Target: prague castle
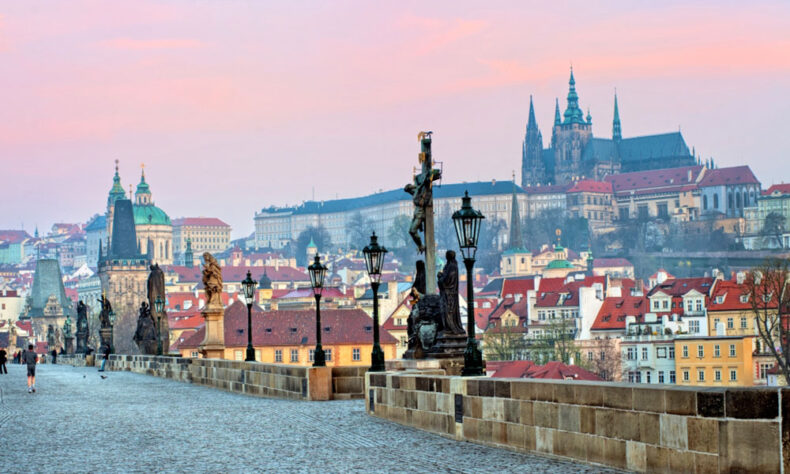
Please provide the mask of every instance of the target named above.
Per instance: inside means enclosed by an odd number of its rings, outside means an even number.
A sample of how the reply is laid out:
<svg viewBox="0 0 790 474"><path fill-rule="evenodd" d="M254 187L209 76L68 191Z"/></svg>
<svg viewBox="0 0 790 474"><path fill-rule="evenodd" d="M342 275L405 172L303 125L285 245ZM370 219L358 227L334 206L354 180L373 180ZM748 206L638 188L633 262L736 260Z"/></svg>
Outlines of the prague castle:
<svg viewBox="0 0 790 474"><path fill-rule="evenodd" d="M555 115L549 147L544 149L542 135L538 127L531 97L525 137L522 146L522 186L564 184L583 179L603 180L606 176L617 173L689 166L696 164L693 156L679 131L662 134L623 138L616 94L614 100L614 113L611 138L597 138L592 135L592 119L589 108L585 117L580 106L574 76L571 69L566 109L561 116L558 99L555 103Z"/></svg>

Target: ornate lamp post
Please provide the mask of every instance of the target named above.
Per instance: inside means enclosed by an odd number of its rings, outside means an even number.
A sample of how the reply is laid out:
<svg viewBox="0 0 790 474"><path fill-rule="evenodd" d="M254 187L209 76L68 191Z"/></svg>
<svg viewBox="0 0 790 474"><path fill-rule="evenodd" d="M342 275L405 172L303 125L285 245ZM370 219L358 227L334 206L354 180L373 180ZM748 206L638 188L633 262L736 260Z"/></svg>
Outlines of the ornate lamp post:
<svg viewBox="0 0 790 474"><path fill-rule="evenodd" d="M380 346L379 329L378 298L378 292L380 284L381 274L381 270L385 254L387 253L387 249L378 244L375 232L372 233L369 245L364 248L363 251L373 294L373 335L374 339L371 357L371 363L370 372L378 372L385 371L384 354Z"/></svg>
<svg viewBox="0 0 790 474"><path fill-rule="evenodd" d="M252 272L248 271L245 279L241 283L248 311L248 342L245 361L251 362L255 360L255 353L252 342L252 334L251 311L254 299L255 288L258 283L250 277Z"/></svg>
<svg viewBox="0 0 790 474"><path fill-rule="evenodd" d="M472 208L471 201L467 191L462 199L462 206L460 210L454 212L452 218L454 222L459 245L463 256L467 274L467 329L468 333L467 346L464 353L464 366L462 370L462 376L476 376L483 375L482 355L477 345L475 337L474 302L473 287L473 271L481 223L484 217L480 212Z"/></svg>
<svg viewBox="0 0 790 474"><path fill-rule="evenodd" d="M157 355L163 355L163 347L161 331L161 318L164 307L165 302L159 294L154 301L154 307L157 314L157 341L158 339L157 348Z"/></svg>
<svg viewBox="0 0 790 474"><path fill-rule="evenodd" d="M314 367L322 367L326 365L325 360L325 354L322 348L321 339L320 301L323 289L324 280L327 270L325 266L320 263L320 258L317 254L314 259L314 263L307 268L310 276L311 284L316 302L316 345L314 353Z"/></svg>
<svg viewBox="0 0 790 474"><path fill-rule="evenodd" d="M114 346L114 335L113 331L116 318L115 312L111 309L109 310L108 316L110 324L110 353L113 354L115 353Z"/></svg>

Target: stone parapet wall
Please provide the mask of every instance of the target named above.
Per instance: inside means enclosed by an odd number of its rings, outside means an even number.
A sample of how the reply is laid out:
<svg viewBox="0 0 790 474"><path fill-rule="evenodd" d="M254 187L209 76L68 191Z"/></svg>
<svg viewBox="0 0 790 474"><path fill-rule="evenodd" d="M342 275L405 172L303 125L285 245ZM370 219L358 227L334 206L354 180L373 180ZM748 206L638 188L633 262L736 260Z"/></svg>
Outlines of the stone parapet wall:
<svg viewBox="0 0 790 474"><path fill-rule="evenodd" d="M783 472L790 466L790 423L781 414L790 412L790 389L764 388L696 388L584 382L450 377L417 373L390 373L367 373L365 384L367 412L372 415L457 439L524 452L571 459L606 466L642 472Z"/></svg>
<svg viewBox="0 0 790 474"><path fill-rule="evenodd" d="M328 400L332 398L331 375L331 368L318 368L215 359L187 358L162 356L126 355L111 355L107 365L107 370L128 371L223 389L228 391L250 395L303 400Z"/></svg>
<svg viewBox="0 0 790 474"><path fill-rule="evenodd" d="M364 398L364 391L365 375L368 371L368 367L332 367L332 386L334 399L360 399Z"/></svg>
<svg viewBox="0 0 790 474"><path fill-rule="evenodd" d="M76 367L86 367L86 359L84 354L71 354L65 355L58 355L57 360L58 364L70 365Z"/></svg>

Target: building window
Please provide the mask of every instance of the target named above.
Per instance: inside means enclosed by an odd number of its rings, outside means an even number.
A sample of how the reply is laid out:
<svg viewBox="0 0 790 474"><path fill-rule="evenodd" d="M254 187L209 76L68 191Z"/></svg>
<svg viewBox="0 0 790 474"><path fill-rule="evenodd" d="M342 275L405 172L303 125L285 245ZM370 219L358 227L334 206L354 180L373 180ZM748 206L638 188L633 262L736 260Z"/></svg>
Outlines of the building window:
<svg viewBox="0 0 790 474"><path fill-rule="evenodd" d="M669 301L668 300L664 300L663 303L663 309L669 309L669 303L668 305Z"/></svg>
<svg viewBox="0 0 790 474"><path fill-rule="evenodd" d="M275 349L275 362L277 363L281 363L282 361L282 351L281 349L277 349L276 351Z"/></svg>
<svg viewBox="0 0 790 474"><path fill-rule="evenodd" d="M702 312L702 301L701 299L697 299L696 302L696 311L698 312Z"/></svg>
<svg viewBox="0 0 790 474"><path fill-rule="evenodd" d="M705 381L705 373L704 369L698 369L698 381L703 382Z"/></svg>
<svg viewBox="0 0 790 474"><path fill-rule="evenodd" d="M704 356L704 346L702 345L698 345L698 356L699 358L703 358Z"/></svg>
<svg viewBox="0 0 790 474"><path fill-rule="evenodd" d="M651 383L651 373L650 371L646 371L646 383L650 384Z"/></svg>
<svg viewBox="0 0 790 474"><path fill-rule="evenodd" d="M298 354L298 349L291 349L290 352L290 361L293 362L298 362L299 357Z"/></svg>
<svg viewBox="0 0 790 474"><path fill-rule="evenodd" d="M734 329L734 320L731 316L730 318L727 318L727 329Z"/></svg>
<svg viewBox="0 0 790 474"><path fill-rule="evenodd" d="M329 362L330 361L332 361L332 349L326 349L324 350L325 354L325 360Z"/></svg>
<svg viewBox="0 0 790 474"><path fill-rule="evenodd" d="M192 351L191 353L191 357L194 358L198 358L199 356L199 352L197 351Z"/></svg>
<svg viewBox="0 0 790 474"><path fill-rule="evenodd" d="M740 325L741 329L747 329L747 318L743 317L741 318L740 319Z"/></svg>
<svg viewBox="0 0 790 474"><path fill-rule="evenodd" d="M689 382L690 380L690 375L688 370L684 370L683 373L683 381L685 382Z"/></svg>
<svg viewBox="0 0 790 474"><path fill-rule="evenodd" d="M636 360L636 348L632 347L628 347L627 350L627 360Z"/></svg>
<svg viewBox="0 0 790 474"><path fill-rule="evenodd" d="M646 347L642 347L642 360L647 360L648 358L648 348Z"/></svg>
<svg viewBox="0 0 790 474"><path fill-rule="evenodd" d="M688 350L688 346L686 345L683 346L682 357L684 358L688 358L689 356Z"/></svg>
<svg viewBox="0 0 790 474"><path fill-rule="evenodd" d="M759 366L759 378L764 380L767 379L767 371L771 369L773 365L769 363L761 363Z"/></svg>
<svg viewBox="0 0 790 474"><path fill-rule="evenodd" d="M737 379L737 372L735 369L731 369L730 372L730 381L736 381Z"/></svg>
<svg viewBox="0 0 790 474"><path fill-rule="evenodd" d="M401 336L400 339L400 343L402 347L406 347L408 344L407 336Z"/></svg>
<svg viewBox="0 0 790 474"><path fill-rule="evenodd" d="M735 344L730 344L729 349L729 356L732 357L736 357L736 348Z"/></svg>
<svg viewBox="0 0 790 474"><path fill-rule="evenodd" d="M721 382L721 370L719 369L714 369L714 381L717 382Z"/></svg>
<svg viewBox="0 0 790 474"><path fill-rule="evenodd" d="M663 348L657 348L657 358L666 358L667 356L667 348L661 347Z"/></svg>
<svg viewBox="0 0 790 474"><path fill-rule="evenodd" d="M691 320L693 321L689 321L689 332L693 334L696 334L700 332L700 322L697 320Z"/></svg>
<svg viewBox="0 0 790 474"><path fill-rule="evenodd" d="M673 371L670 371L670 380L669 380L671 384L675 384L676 382L676 373L673 369Z"/></svg>
<svg viewBox="0 0 790 474"><path fill-rule="evenodd" d="M593 359L593 353L592 351L588 351L587 355L588 357L588 361L592 361Z"/></svg>
<svg viewBox="0 0 790 474"><path fill-rule="evenodd" d="M236 361L242 361L243 359L243 352L240 350L236 350L234 353L234 357Z"/></svg>
<svg viewBox="0 0 790 474"><path fill-rule="evenodd" d="M658 374L658 382L661 384L665 384L664 371L659 371Z"/></svg>
<svg viewBox="0 0 790 474"><path fill-rule="evenodd" d="M314 362L315 358L315 351L314 349L310 349L309 352L309 360L310 362Z"/></svg>
<svg viewBox="0 0 790 474"><path fill-rule="evenodd" d="M352 360L355 361L360 361L361 359L361 357L360 348L353 348L352 351Z"/></svg>

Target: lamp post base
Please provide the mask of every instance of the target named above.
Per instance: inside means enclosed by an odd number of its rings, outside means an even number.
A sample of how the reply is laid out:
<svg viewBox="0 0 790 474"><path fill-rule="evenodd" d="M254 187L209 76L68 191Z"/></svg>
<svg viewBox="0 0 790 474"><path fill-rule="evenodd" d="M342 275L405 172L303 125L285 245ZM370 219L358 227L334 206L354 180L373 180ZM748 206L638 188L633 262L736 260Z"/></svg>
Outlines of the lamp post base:
<svg viewBox="0 0 790 474"><path fill-rule="evenodd" d="M250 362L256 361L255 356L255 351L253 347L247 347L246 352L246 356L245 361Z"/></svg>
<svg viewBox="0 0 790 474"><path fill-rule="evenodd" d="M326 366L325 353L323 349L321 344L317 344L314 353L314 360L313 367L322 367Z"/></svg>
<svg viewBox="0 0 790 474"><path fill-rule="evenodd" d="M480 376L484 375L482 359L482 354L478 348L475 340L469 338L468 340L466 349L464 353L464 366L461 372L461 376Z"/></svg>
<svg viewBox="0 0 790 474"><path fill-rule="evenodd" d="M369 370L371 372L382 372L386 370L385 365L385 359L384 354L379 344L374 344L371 355L371 366Z"/></svg>

